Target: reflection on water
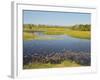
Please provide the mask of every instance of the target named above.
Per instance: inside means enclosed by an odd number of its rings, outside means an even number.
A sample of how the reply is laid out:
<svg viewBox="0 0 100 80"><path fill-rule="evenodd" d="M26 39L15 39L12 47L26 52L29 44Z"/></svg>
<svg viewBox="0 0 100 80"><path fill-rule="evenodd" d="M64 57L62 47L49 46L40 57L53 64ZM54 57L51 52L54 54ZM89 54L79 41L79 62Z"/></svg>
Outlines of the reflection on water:
<svg viewBox="0 0 100 80"><path fill-rule="evenodd" d="M62 53L66 51L67 50L73 51L76 52L83 52L90 53L90 40L75 38L65 35L49 35L45 34L42 32L35 32L33 33L41 39L37 40L39 39L35 40L37 39L29 40L24 40L23 45L23 53L26 54L43 54L58 53Z"/></svg>

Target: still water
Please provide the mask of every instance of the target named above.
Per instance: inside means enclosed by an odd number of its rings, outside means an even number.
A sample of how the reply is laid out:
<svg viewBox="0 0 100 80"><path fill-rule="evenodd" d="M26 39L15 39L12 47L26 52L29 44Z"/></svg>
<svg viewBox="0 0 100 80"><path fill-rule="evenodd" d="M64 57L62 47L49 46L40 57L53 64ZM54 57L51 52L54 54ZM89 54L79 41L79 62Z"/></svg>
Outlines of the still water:
<svg viewBox="0 0 100 80"><path fill-rule="evenodd" d="M23 41L23 51L24 55L27 54L29 55L34 54L43 54L58 53L64 53L66 51L82 52L86 53L90 53L90 45L91 47L90 42L90 40L84 39L75 38L65 35L48 35L44 34L41 32L35 32L34 34L38 36L40 39L26 40Z"/></svg>

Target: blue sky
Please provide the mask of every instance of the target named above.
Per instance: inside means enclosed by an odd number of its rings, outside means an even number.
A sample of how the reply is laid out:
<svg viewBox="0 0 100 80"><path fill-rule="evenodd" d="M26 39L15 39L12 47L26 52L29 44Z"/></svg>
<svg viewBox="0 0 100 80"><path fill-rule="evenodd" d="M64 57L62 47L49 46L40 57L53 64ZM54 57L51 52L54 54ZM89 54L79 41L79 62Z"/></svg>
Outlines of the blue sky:
<svg viewBox="0 0 100 80"><path fill-rule="evenodd" d="M91 22L91 14L87 13L77 13L73 12L75 13L68 12L64 13L65 12L53 12L39 11L32 11L24 10L23 13L24 15L23 16L24 24L38 24L53 25L60 25L65 26L69 25L82 24L90 24Z"/></svg>

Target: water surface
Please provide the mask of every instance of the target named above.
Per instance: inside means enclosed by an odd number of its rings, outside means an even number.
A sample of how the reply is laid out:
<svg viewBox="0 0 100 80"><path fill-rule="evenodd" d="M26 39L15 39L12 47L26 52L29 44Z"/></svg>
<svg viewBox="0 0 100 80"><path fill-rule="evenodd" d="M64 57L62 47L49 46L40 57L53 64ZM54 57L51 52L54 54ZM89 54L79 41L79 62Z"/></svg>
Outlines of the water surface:
<svg viewBox="0 0 100 80"><path fill-rule="evenodd" d="M23 53L26 54L30 55L33 54L43 54L58 53L62 53L68 50L68 51L79 52L90 53L90 40L84 39L75 38L65 35L51 35L43 34L43 32L35 32L34 34L38 36L40 38L38 39L28 40L24 40L23 43Z"/></svg>

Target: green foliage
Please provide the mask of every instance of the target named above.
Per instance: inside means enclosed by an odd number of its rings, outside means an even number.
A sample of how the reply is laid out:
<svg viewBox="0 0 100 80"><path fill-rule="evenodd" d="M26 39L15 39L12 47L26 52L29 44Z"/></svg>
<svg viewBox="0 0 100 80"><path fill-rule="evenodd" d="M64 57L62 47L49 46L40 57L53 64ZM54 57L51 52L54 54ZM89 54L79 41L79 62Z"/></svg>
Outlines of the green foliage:
<svg viewBox="0 0 100 80"><path fill-rule="evenodd" d="M71 27L72 30L76 30L83 31L90 31L91 29L91 25L87 24L85 25L81 24L79 25L75 25Z"/></svg>

